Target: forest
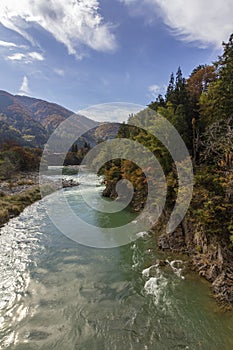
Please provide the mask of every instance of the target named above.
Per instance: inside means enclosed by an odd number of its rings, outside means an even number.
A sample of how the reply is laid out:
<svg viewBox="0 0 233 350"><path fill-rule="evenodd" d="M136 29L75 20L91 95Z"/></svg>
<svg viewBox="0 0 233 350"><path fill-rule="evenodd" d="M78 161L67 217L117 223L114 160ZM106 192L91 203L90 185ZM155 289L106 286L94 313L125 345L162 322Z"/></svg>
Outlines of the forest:
<svg viewBox="0 0 233 350"><path fill-rule="evenodd" d="M223 53L212 65L200 65L195 68L188 78L184 78L180 66L176 74L172 73L164 96L159 94L155 101L148 104L148 108L144 111L129 117L128 124L122 124L118 133L118 138L128 138L141 143L153 152L160 163L166 176L168 191L166 202L167 211L171 211L175 203L177 190L177 173L172 159L167 149L153 135L153 127L157 116L162 115L176 128L182 137L191 156L195 178L193 198L187 216L194 225L208 234L216 234L225 239L230 250L233 248L233 165L233 33L228 42L223 44ZM135 164L127 159L127 149L122 159L111 160L101 168L100 173L104 174L107 184L107 188L104 195L112 197L116 197L114 186L118 180L126 178L132 182L135 188L132 206L136 211L143 207L147 194L147 182L144 172ZM141 127L129 126L130 123L136 124ZM146 126L147 131L142 127ZM201 250L201 246L196 248Z"/></svg>

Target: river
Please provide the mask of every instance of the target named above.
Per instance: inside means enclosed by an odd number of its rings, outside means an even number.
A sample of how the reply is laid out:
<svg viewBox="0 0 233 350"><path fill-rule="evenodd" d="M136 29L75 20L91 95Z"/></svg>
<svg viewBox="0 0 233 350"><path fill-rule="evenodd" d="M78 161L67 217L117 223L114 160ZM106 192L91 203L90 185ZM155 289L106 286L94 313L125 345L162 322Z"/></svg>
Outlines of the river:
<svg viewBox="0 0 233 350"><path fill-rule="evenodd" d="M69 239L57 230L48 217L44 208L44 203L53 197L48 196L24 210L20 216L13 219L0 230L0 349L25 350L95 350L174 350L179 349L200 350L233 350L233 317L231 313L223 313L217 306L210 293L209 284L193 273L182 270L185 263L179 262L157 250L154 236L143 234L137 240L124 246L108 249L99 249L84 246ZM125 211L121 214L107 215L90 210L82 213L90 223L115 221L118 225L127 220L134 220L134 214ZM83 201L78 187L65 189L67 199L77 212L83 212ZM88 175L84 184L91 195L101 191L101 187L96 187L96 180L88 181ZM156 266L156 259L169 259L166 267Z"/></svg>

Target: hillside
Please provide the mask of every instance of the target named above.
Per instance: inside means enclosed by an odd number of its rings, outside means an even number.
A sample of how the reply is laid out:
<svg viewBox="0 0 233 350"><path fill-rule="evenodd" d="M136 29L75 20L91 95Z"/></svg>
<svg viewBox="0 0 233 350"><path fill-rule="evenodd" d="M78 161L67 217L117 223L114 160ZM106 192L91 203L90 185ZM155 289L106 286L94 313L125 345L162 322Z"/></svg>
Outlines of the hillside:
<svg viewBox="0 0 233 350"><path fill-rule="evenodd" d="M57 104L45 101L40 99L23 96L15 95L15 99L29 111L33 116L34 120L40 123L46 130L49 134L52 133L59 124L74 113L71 111ZM80 116L81 119L85 117Z"/></svg>
<svg viewBox="0 0 233 350"><path fill-rule="evenodd" d="M13 130L20 134L20 137L30 145L35 146L42 147L46 141L48 137L48 133L44 127L37 121L35 120L33 115L28 108L23 105L12 95L4 91L0 91L0 107L1 119L4 119L4 123L5 123ZM1 142L8 141L8 133L1 139Z"/></svg>
<svg viewBox="0 0 233 350"><path fill-rule="evenodd" d="M5 91L0 90L0 105L1 137L1 143L13 140L21 145L28 145L34 147L38 147L42 148L48 139L48 138L58 125L74 113L71 111L57 104L45 101L40 99L23 96L13 95ZM92 120L81 115L77 115L78 125L81 131L86 127L91 128L99 125L99 123ZM96 144L96 141L99 136L95 136L97 130L93 130L93 134L91 131L81 143L87 142L92 145Z"/></svg>
<svg viewBox="0 0 233 350"><path fill-rule="evenodd" d="M45 101L40 99L24 96L13 95L5 91L0 91L0 148L13 152L13 156L11 156L12 168L15 168L15 151L14 146L19 146L23 147L28 146L32 148L38 147L42 150L50 135L61 123L74 114L73 112L57 104ZM76 115L77 119L76 132L83 135L73 144L73 151L68 153L66 160L66 164L79 164L89 149L93 147L98 143L105 140L114 138L118 132L119 124L111 123L100 123L81 115ZM73 129L65 131L65 136L72 139ZM50 156L53 160L53 155L58 149L51 151ZM5 162L6 155L0 154L3 162ZM1 166L7 168L5 163ZM83 131L89 129L88 133ZM59 149L59 145L56 147Z"/></svg>

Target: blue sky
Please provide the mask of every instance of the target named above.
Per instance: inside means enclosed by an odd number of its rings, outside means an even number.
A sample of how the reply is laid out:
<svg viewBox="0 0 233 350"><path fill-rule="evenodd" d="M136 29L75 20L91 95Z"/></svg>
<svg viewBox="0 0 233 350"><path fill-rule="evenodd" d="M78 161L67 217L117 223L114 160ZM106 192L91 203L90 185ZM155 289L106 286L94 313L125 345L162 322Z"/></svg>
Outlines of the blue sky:
<svg viewBox="0 0 233 350"><path fill-rule="evenodd" d="M226 0L221 2L213 0L66 0L0 0L0 42L1 88L15 94L20 93L58 103L74 111L99 103L114 102L126 102L145 105L152 101L159 92L163 92L171 74L180 66L186 78L197 65L214 61L221 52L221 41L227 41L233 29L233 0Z"/></svg>

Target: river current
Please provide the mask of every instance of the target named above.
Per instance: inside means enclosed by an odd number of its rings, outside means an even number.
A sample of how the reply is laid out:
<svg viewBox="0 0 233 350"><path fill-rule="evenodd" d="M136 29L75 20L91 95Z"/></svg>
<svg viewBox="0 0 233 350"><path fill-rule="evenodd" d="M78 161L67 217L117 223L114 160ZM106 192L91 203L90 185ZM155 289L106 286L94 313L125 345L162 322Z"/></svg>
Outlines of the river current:
<svg viewBox="0 0 233 350"><path fill-rule="evenodd" d="M179 349L200 350L233 350L233 315L220 310L211 295L208 283L200 279L196 274L184 271L185 261L179 261L157 250L154 235L139 232L137 240L124 246L108 249L91 248L77 243L64 236L52 223L45 212L44 204L54 199L51 195L24 210L20 216L11 220L0 231L0 349L25 350L138 350L174 350ZM115 215L99 213L93 210L83 212L83 199L79 192L81 187L65 189L65 194L74 211L81 214L90 223L109 222L117 224L135 220L135 214L125 211ZM102 190L97 181L90 173L81 182L91 196ZM167 259L167 265L161 268L157 263L157 259Z"/></svg>

